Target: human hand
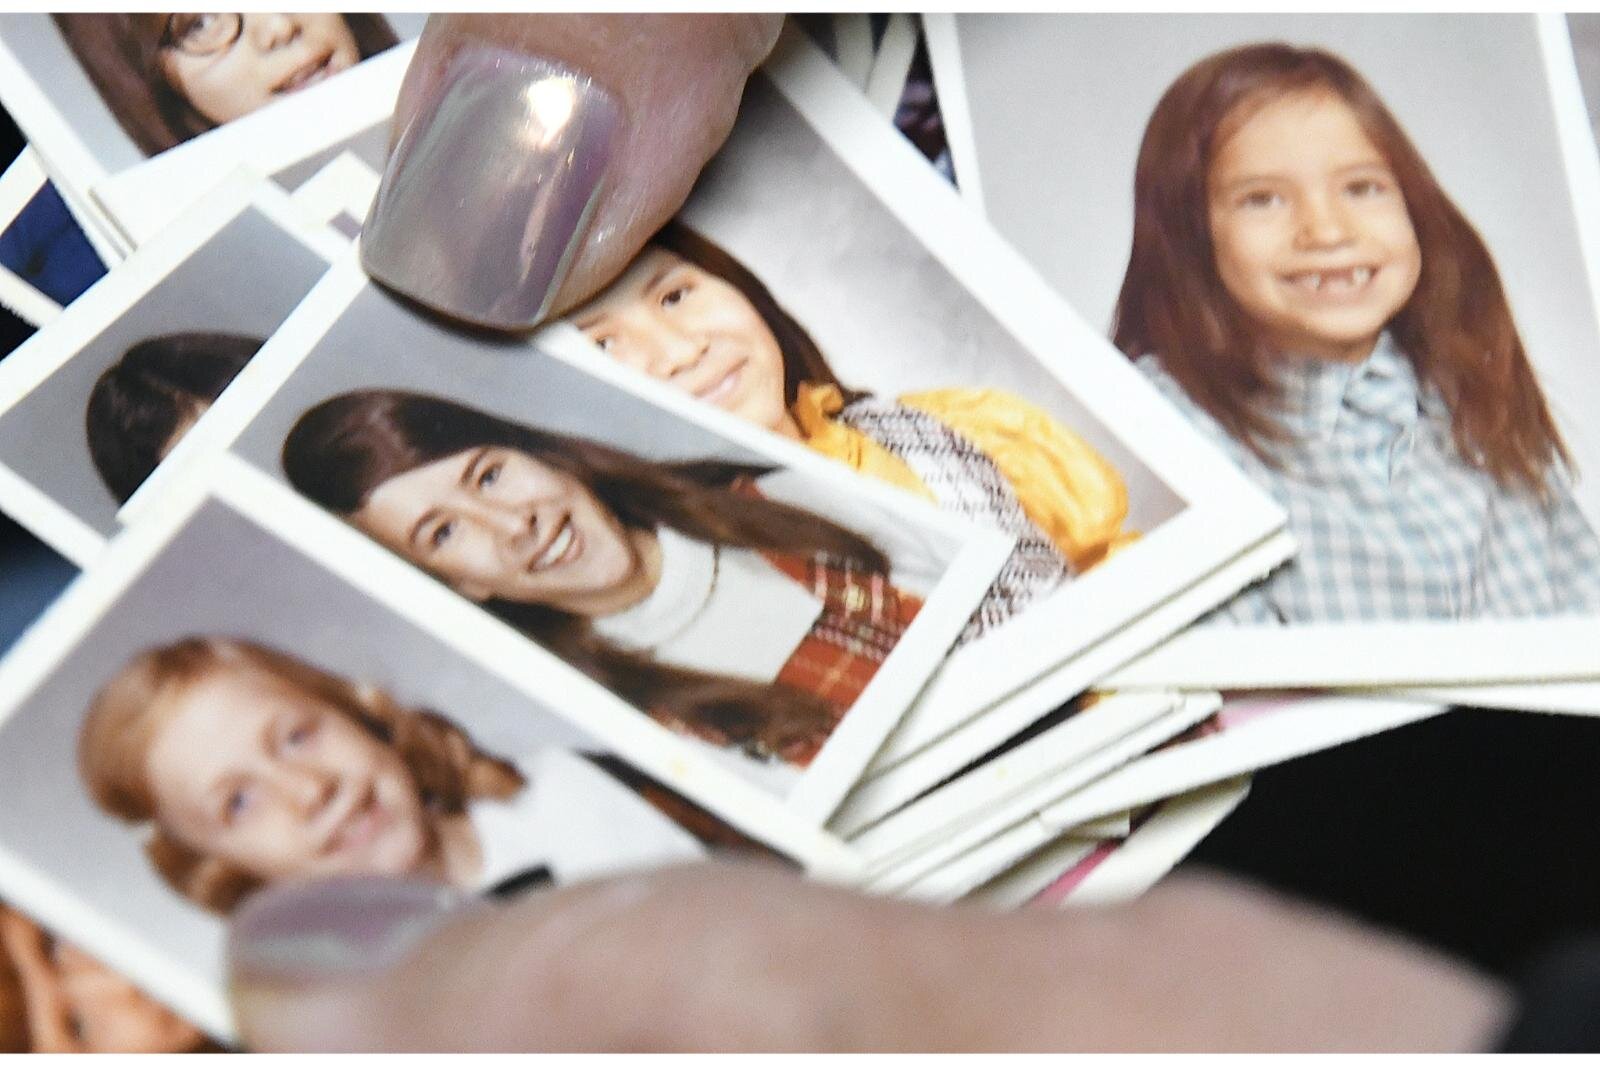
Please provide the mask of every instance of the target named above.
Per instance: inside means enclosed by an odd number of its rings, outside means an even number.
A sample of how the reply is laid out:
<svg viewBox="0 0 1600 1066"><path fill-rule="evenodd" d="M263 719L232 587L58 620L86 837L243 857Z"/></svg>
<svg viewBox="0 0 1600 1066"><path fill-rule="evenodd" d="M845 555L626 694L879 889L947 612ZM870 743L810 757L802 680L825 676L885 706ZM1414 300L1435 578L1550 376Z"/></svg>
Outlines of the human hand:
<svg viewBox="0 0 1600 1066"><path fill-rule="evenodd" d="M1458 964L1396 939L1247 887L1211 878L1175 878L1130 905L1100 910L994 913L967 907L931 909L802 881L769 866L705 863L450 911L441 894L415 884L370 880L268 890L235 920L230 943L233 993L243 1039L254 1050L889 1051L928 1050L1466 1050L1487 1045L1504 1023L1508 998L1498 986Z"/></svg>
<svg viewBox="0 0 1600 1066"><path fill-rule="evenodd" d="M732 128L745 80L776 42L782 15L524 15L433 15L418 43L396 110L393 149L362 237L362 263L377 281L443 314L493 328L522 329L580 303L612 280L685 201L697 176Z"/></svg>

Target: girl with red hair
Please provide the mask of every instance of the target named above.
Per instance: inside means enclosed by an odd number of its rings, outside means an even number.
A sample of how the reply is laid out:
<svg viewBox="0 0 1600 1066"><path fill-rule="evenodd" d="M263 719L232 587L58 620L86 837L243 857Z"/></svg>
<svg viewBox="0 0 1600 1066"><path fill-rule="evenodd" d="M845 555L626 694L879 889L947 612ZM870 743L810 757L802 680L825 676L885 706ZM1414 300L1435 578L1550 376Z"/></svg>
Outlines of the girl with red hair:
<svg viewBox="0 0 1600 1066"><path fill-rule="evenodd" d="M483 751L461 728L439 714L403 705L380 688L356 683L260 643L223 637L193 637L147 650L126 664L98 693L79 734L79 771L95 803L108 814L148 830L145 848L153 867L179 894L222 914L268 883L356 874L421 877L467 892L494 892L549 881L563 883L639 866L698 859L707 846L762 849L688 801L606 756L587 756L552 745L513 761Z"/></svg>

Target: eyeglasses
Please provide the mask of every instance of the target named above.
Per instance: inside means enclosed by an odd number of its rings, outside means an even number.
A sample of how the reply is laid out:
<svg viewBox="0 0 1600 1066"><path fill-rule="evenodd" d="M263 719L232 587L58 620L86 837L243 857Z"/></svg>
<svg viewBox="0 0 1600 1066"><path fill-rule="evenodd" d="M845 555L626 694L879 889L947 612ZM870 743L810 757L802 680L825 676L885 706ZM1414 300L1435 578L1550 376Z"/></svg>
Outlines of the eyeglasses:
<svg viewBox="0 0 1600 1066"><path fill-rule="evenodd" d="M232 47L242 34L244 15L237 13L219 14L169 14L160 42L160 48L171 48L189 55L204 57L218 54Z"/></svg>

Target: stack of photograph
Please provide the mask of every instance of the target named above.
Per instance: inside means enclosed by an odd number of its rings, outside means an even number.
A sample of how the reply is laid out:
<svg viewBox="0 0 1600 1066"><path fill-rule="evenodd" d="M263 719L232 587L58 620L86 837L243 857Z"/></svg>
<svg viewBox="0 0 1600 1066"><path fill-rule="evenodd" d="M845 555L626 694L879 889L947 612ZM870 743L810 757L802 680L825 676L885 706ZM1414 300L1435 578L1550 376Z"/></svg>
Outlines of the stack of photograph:
<svg viewBox="0 0 1600 1066"><path fill-rule="evenodd" d="M895 16L877 30L838 15L825 42L793 24L747 87L737 124L684 206L607 289L532 333L500 335L447 323L367 279L357 245L390 148L390 122L420 15L0 15L0 99L31 145L0 191L13 214L52 188L108 269L82 296L55 302L7 270L0 298L31 311L37 333L0 363L0 507L82 571L0 663L0 958L29 989L62 982L63 945L134 983L153 1047L230 1041L222 950L228 914L268 884L355 874L430 878L464 897L503 896L668 864L742 857L888 896L1004 908L1122 901L1155 883L1244 798L1252 770L1437 714L1450 705L1600 713L1600 487L1600 438L1577 417L1597 401L1600 168L1564 23L1557 15L1380 17ZM293 93L188 75L262 18L300 20ZM573 76L552 74L530 98L529 122L560 136ZM424 247L460 220L416 217ZM521 236L528 220L508 215L473 228Z"/></svg>

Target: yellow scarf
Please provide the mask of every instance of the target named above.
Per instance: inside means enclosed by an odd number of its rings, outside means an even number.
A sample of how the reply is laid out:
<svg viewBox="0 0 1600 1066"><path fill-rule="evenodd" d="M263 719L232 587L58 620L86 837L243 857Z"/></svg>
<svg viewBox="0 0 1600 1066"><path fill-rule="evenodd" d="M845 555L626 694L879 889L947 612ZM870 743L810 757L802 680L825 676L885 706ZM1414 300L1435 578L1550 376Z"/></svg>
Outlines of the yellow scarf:
<svg viewBox="0 0 1600 1066"><path fill-rule="evenodd" d="M1000 390L951 388L907 394L897 402L924 412L956 432L990 458L1015 493L1025 513L1081 572L1138 537L1137 532L1122 529L1128 507L1126 487L1119 473L1097 450L1034 404ZM865 474L934 501L933 493L904 461L864 433L832 420L845 406L838 386L802 384L792 413L808 446Z"/></svg>

